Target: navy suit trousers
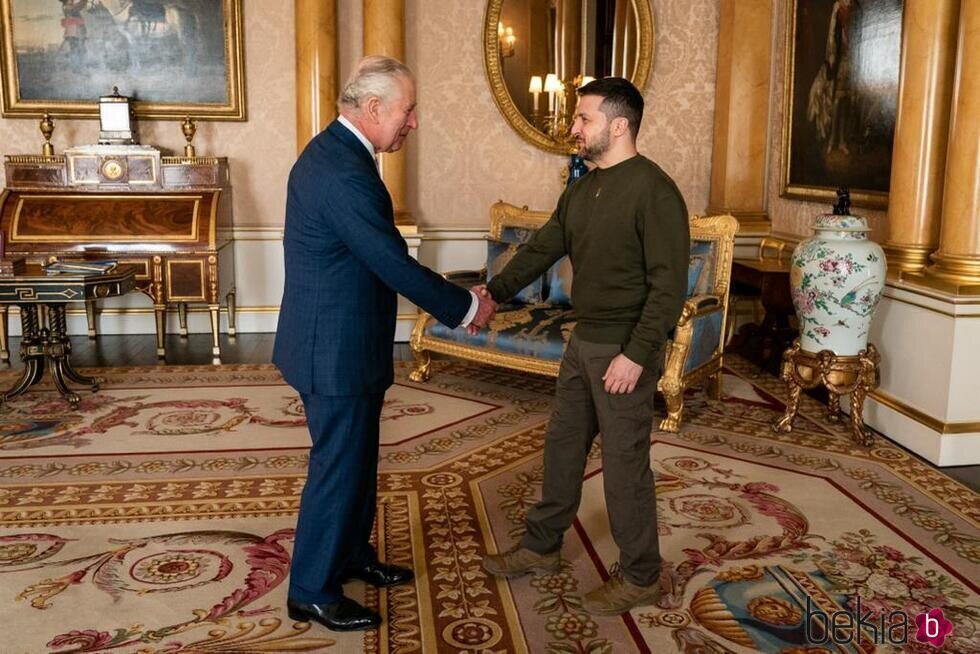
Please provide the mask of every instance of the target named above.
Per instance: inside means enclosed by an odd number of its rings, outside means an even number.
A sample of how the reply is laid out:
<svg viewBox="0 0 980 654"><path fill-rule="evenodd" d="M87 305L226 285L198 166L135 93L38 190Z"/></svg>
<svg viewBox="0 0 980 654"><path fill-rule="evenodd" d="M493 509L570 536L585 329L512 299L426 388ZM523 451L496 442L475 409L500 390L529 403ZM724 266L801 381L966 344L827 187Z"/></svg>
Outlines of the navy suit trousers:
<svg viewBox="0 0 980 654"><path fill-rule="evenodd" d="M335 396L301 394L312 442L307 481L302 494L296 532L289 587L289 598L305 603L329 603L338 601L342 594L342 584L348 573L376 559L376 553L369 542L376 512L379 424L384 395Z"/></svg>

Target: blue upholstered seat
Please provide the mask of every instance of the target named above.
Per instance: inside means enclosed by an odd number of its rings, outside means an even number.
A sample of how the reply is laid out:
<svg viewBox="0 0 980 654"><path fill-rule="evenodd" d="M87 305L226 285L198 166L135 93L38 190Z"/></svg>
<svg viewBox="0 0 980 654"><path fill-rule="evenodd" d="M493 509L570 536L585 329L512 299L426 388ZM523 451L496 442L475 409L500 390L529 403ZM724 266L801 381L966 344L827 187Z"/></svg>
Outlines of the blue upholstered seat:
<svg viewBox="0 0 980 654"><path fill-rule="evenodd" d="M498 352L535 357L559 362L575 322L574 313L567 307L545 304L511 304L502 306L488 328L474 335L470 335L462 328L450 329L434 320L427 331L431 336Z"/></svg>

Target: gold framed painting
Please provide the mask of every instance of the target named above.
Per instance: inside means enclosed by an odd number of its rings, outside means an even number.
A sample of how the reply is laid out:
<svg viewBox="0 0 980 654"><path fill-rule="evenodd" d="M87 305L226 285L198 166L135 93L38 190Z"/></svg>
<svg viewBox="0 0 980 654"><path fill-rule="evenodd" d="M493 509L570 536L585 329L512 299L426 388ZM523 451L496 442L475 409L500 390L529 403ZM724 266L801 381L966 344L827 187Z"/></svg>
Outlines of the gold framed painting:
<svg viewBox="0 0 980 654"><path fill-rule="evenodd" d="M242 0L0 0L0 106L4 118L41 116L46 112L54 116L81 118L98 115L98 98L117 87L120 93L134 98L134 110L138 118L172 118L189 114L200 119L245 121L246 109L242 23Z"/></svg>
<svg viewBox="0 0 980 654"><path fill-rule="evenodd" d="M876 208L887 207L898 96L902 22L902 0L790 0L787 4L782 155L782 197L833 202L837 186L849 187L853 204Z"/></svg>

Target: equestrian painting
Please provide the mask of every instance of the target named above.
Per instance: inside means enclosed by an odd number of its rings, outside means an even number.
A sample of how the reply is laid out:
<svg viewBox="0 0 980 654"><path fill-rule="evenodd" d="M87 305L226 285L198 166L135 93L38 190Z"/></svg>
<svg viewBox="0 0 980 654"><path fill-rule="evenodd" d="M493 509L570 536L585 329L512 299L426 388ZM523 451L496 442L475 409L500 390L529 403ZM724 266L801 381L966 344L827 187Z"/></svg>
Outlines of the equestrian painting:
<svg viewBox="0 0 980 654"><path fill-rule="evenodd" d="M86 106L115 87L137 101L137 114L148 118L192 113L201 117L243 119L241 29L241 0L1 0L4 116L38 112L38 107L55 115L78 115L91 113Z"/></svg>

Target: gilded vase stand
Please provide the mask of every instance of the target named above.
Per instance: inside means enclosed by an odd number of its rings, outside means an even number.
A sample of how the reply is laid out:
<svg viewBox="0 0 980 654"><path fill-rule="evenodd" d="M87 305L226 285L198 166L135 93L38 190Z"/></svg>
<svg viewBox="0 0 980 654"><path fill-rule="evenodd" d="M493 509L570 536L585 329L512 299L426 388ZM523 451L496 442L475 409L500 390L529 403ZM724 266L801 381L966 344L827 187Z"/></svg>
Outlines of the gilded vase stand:
<svg viewBox="0 0 980 654"><path fill-rule="evenodd" d="M798 410L800 394L802 390L822 385L827 388L829 395L827 419L834 423L841 422L840 395L850 394L850 424L851 438L857 444L870 447L874 442L874 436L866 430L862 417L863 404L868 393L877 388L880 382L879 362L881 357L874 345L870 344L856 356L840 356L827 349L815 354L802 350L798 337L783 354L780 377L787 387L787 399L785 414L772 425L773 432L786 433L792 431L792 424Z"/></svg>

